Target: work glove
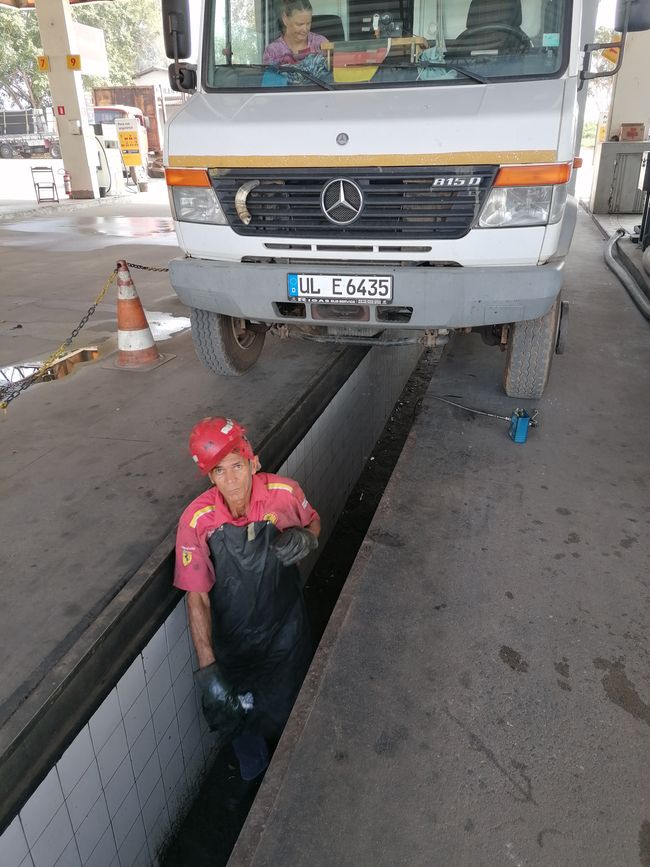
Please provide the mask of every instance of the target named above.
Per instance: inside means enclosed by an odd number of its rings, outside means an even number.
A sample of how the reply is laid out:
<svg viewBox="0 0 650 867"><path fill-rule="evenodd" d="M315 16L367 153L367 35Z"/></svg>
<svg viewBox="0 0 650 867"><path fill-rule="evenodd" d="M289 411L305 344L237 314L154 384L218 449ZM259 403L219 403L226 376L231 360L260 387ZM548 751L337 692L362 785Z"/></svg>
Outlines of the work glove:
<svg viewBox="0 0 650 867"><path fill-rule="evenodd" d="M201 696L203 712L211 731L219 733L224 739L235 736L243 724L246 715L246 711L233 687L215 662L203 668L199 669L195 676L197 684L201 692Z"/></svg>
<svg viewBox="0 0 650 867"><path fill-rule="evenodd" d="M288 566L296 563L318 547L318 539L309 531L300 527L290 527L279 534L272 544L272 547L277 557L283 565Z"/></svg>

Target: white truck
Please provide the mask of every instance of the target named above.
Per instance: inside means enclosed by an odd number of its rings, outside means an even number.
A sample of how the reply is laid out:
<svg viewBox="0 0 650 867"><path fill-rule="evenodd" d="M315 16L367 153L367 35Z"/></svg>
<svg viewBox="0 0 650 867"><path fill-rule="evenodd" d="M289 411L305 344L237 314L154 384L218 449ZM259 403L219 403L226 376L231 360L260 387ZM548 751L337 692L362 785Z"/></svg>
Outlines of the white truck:
<svg viewBox="0 0 650 867"><path fill-rule="evenodd" d="M608 46L581 45L581 0L312 0L292 0L289 6L269 0L202 0L201 47L197 65L186 62L190 52L187 0L163 0L163 22L172 86L194 94L167 127L165 146L166 175L179 243L185 255L170 262L171 283L190 311L197 356L218 374L240 374L256 363L267 331L315 340L385 343L420 340L430 344L454 331L477 331L490 343L505 349L505 390L510 397L541 397L561 332L563 268L575 225L577 205L571 191L578 120L578 92L588 77L590 53ZM319 38L317 52L290 53L271 63L265 47L282 35L281 24L298 10ZM616 25L622 34L619 68L627 30L650 29L650 0L620 0Z"/></svg>
<svg viewBox="0 0 650 867"><path fill-rule="evenodd" d="M0 110L0 158L7 159L18 157L29 158L36 155L47 155L54 159L61 159L61 153L60 144L56 135L52 132L53 124L50 110L29 108L21 110Z"/></svg>

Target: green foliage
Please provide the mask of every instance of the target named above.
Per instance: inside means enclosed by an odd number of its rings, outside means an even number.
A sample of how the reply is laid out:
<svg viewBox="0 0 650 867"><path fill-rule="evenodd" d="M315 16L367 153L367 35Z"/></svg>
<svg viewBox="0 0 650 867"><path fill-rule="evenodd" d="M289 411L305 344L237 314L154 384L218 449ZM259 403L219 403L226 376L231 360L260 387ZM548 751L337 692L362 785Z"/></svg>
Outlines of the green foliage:
<svg viewBox="0 0 650 867"><path fill-rule="evenodd" d="M132 85L134 73L155 66L166 66L162 38L160 1L156 0L140 0L136 3L131 0L115 0L109 3L88 3L71 7L73 18L83 24L104 29L109 67L109 77L104 79L84 77L84 83L87 88L103 84L120 85Z"/></svg>
<svg viewBox="0 0 650 867"><path fill-rule="evenodd" d="M132 85L134 74L151 66L166 66L161 29L160 0L114 0L110 3L100 2L71 6L72 16L77 22L104 29L110 76L106 79L84 76L83 81L86 89L102 84ZM38 71L35 58L42 52L36 12L0 7L0 107L13 107L24 108L51 105L47 75Z"/></svg>
<svg viewBox="0 0 650 867"><path fill-rule="evenodd" d="M37 19L35 13L0 7L0 32L3 36L0 40L0 105L7 107L15 106L19 108L39 107L46 103L49 92L47 75L39 71L36 64L36 57L41 51L41 45Z"/></svg>
<svg viewBox="0 0 650 867"><path fill-rule="evenodd" d="M588 97L596 107L599 113L607 111L610 105L613 77L605 77L588 81ZM602 56L602 52L593 52L590 67L591 71L600 72L612 70L614 64ZM613 31L606 27L597 27L594 42L601 43L607 43L613 41Z"/></svg>
<svg viewBox="0 0 650 867"><path fill-rule="evenodd" d="M589 121L584 123L582 133L581 146L586 147L594 147L596 138L597 124L595 121Z"/></svg>

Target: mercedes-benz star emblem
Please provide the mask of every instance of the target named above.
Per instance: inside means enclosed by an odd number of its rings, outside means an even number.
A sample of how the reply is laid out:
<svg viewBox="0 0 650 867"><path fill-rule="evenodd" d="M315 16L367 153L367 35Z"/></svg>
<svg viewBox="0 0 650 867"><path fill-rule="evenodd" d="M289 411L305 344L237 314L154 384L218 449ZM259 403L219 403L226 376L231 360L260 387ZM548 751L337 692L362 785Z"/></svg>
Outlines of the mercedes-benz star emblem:
<svg viewBox="0 0 650 867"><path fill-rule="evenodd" d="M342 132L336 136L336 142L341 146L343 146L347 144L349 140L349 136L346 133Z"/></svg>
<svg viewBox="0 0 650 867"><path fill-rule="evenodd" d="M353 223L361 214L363 207L364 199L362 191L356 183L346 178L338 178L328 182L324 187L321 194L321 208L326 218L331 222L337 225L344 226Z"/></svg>

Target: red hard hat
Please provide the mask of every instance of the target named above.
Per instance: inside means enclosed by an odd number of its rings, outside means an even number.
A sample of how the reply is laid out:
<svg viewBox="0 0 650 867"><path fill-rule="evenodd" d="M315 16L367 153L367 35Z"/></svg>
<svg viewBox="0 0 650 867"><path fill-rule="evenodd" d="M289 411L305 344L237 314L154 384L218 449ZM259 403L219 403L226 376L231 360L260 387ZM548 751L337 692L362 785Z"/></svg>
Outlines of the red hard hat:
<svg viewBox="0 0 650 867"><path fill-rule="evenodd" d="M196 424L190 433L189 444L190 452L201 473L207 474L217 466L224 457L236 450L246 459L251 460L254 456L253 450L245 434L245 428L232 419L217 417L207 417Z"/></svg>

